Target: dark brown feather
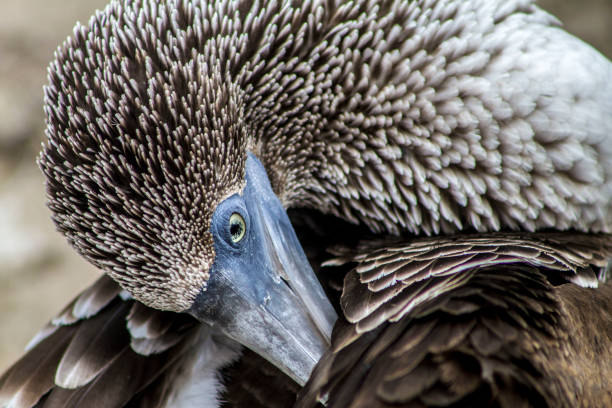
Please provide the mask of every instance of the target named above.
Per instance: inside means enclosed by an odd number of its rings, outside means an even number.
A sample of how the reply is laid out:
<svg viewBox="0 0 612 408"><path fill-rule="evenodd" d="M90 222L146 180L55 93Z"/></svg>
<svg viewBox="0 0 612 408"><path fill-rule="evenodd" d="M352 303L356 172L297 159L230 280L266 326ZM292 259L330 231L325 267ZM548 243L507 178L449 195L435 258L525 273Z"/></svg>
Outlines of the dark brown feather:
<svg viewBox="0 0 612 408"><path fill-rule="evenodd" d="M222 375L226 384L226 390L222 397L223 402L221 407L228 408L240 408L244 407L257 408L280 408L289 407L294 404L299 388L297 384L260 356L246 349L240 360L223 370Z"/></svg>
<svg viewBox="0 0 612 408"><path fill-rule="evenodd" d="M403 243L362 243L351 257L345 249L341 257L357 265L346 277L341 303L351 322L339 321L332 337L332 348L323 356L299 397L297 407L311 407L317 401L328 400L328 407L471 407L475 406L524 407L598 407L612 405L612 284L599 282L599 289L585 288L569 282L578 280L593 286L595 275L604 276L607 260L612 254L612 236L552 233L524 234L517 233L426 238ZM395 296L378 296L389 289L372 284L394 274ZM579 249L572 248L572 242L580 242ZM435 261L423 267L423 260ZM393 266L386 269L386 259Z"/></svg>
<svg viewBox="0 0 612 408"><path fill-rule="evenodd" d="M43 407L91 407L95 406L106 407L124 407L129 402L145 387L169 366L173 364L193 343L193 336L184 336L180 345L164 353L151 356L143 356L132 351L129 347L125 347L107 369L88 384L76 390L71 395L70 391L57 387L52 391Z"/></svg>
<svg viewBox="0 0 612 408"><path fill-rule="evenodd" d="M41 396L49 391L54 385L54 377L57 366L75 331L75 327L62 327L34 347L0 377L0 406L31 407L38 401Z"/></svg>
<svg viewBox="0 0 612 408"><path fill-rule="evenodd" d="M79 326L71 342L63 356L58 366L55 378L56 384L64 388L71 389L83 386L107 368L122 352L129 344L129 334L125 329L125 319L131 305L122 302L115 307L109 307Z"/></svg>
<svg viewBox="0 0 612 408"><path fill-rule="evenodd" d="M463 271L499 264L524 263L544 267L551 279L558 281L580 281L589 286L597 286L597 275L592 268L598 269L598 274L603 274L607 264L605 255L612 250L609 235L599 235L550 233L530 234L520 233L492 234L442 237L419 239L407 243L386 244L381 248L366 244L350 259L359 265L346 277L341 304L346 317L351 322L358 322L370 317L369 327L381 323L401 309L406 312L411 309L406 307L419 298L422 290L414 291L419 282L427 282L428 288L426 292L438 295L460 282L447 281L434 288L444 276L461 276ZM575 241L581 241L581 249L577 251L570 249ZM399 306L398 300L401 293L407 291L405 298ZM393 307L380 308L386 302L391 302Z"/></svg>
<svg viewBox="0 0 612 408"><path fill-rule="evenodd" d="M56 325L66 325L71 324L79 320L88 318L96 314L116 297L122 289L109 277L103 274L95 283L85 290L79 295L68 305L64 309L52 322Z"/></svg>
<svg viewBox="0 0 612 408"><path fill-rule="evenodd" d="M193 343L194 336L200 326L190 315L154 310L120 295L120 287L106 276L104 276L83 292L52 321L25 355L10 368L0 379L0 406L7 406L11 401L13 407L80 407L89 406L122 407L129 403L144 400L148 401L150 406L164 401L167 392L146 388L165 373L172 370ZM171 377L165 377L167 390L172 387ZM139 349L147 352L138 353Z"/></svg>
<svg viewBox="0 0 612 408"><path fill-rule="evenodd" d="M130 347L137 353L143 355L148 355L161 353L176 345L184 339L184 331L194 326L194 320L189 316L185 314L175 314L173 319L168 319L168 313L150 308L138 302L134 302L127 318L127 327L131 337Z"/></svg>
<svg viewBox="0 0 612 408"><path fill-rule="evenodd" d="M132 307L127 318L127 326L131 336L134 338L139 338L155 339L166 333L172 324L172 321L162 318L166 315L160 311L157 313L153 312L152 309L136 302Z"/></svg>

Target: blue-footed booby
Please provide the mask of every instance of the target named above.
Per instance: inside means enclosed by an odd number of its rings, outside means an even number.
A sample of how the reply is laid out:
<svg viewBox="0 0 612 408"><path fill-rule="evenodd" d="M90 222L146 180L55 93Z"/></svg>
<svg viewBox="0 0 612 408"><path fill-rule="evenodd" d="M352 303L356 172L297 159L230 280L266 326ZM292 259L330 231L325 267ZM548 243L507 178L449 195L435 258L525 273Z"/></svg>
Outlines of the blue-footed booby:
<svg viewBox="0 0 612 408"><path fill-rule="evenodd" d="M592 48L562 30L557 20L528 0L298 1L260 1L117 0L75 30L55 54L45 89L46 135L39 163L46 179L48 205L58 230L83 257L106 273L63 310L31 343L27 353L0 378L0 407L136 406L157 407L282 406L311 406L322 403L332 407L433 406L595 406L611 396L612 290L605 282L607 258L612 254L610 207L612 180L612 64Z"/></svg>

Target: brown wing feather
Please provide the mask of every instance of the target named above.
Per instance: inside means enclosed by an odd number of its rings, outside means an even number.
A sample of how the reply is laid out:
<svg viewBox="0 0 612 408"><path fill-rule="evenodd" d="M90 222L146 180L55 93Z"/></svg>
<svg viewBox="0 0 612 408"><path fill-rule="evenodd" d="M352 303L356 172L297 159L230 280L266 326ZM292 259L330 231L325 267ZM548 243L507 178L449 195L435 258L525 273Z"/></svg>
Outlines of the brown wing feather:
<svg viewBox="0 0 612 408"><path fill-rule="evenodd" d="M607 265L607 255L612 252L612 238L608 235L545 233L532 234L518 233L483 234L416 239L410 242L363 244L350 258L346 253L342 255L342 260L358 263L357 267L351 271L345 281L341 304L347 320L356 323L367 320L362 329L367 330L391 318L397 320L419 302L453 288L460 281L443 279L448 276L462 276L477 268L499 264L525 263L544 268L554 281L573 281L591 287L597 286L597 276L604 276ZM425 287L417 290L419 282ZM393 305L382 307L390 301Z"/></svg>
<svg viewBox="0 0 612 408"><path fill-rule="evenodd" d="M133 304L127 319L127 326L132 338L138 338L155 339L167 333L173 322L168 319L164 319L165 314L163 312L155 313L149 308L140 303L137 302Z"/></svg>
<svg viewBox="0 0 612 408"><path fill-rule="evenodd" d="M184 332L194 326L195 322L193 318L185 314L173 314L149 308L138 302L134 302L127 318L127 327L131 337L130 345L133 351L142 355L149 355L162 353L181 342L184 338ZM172 318L168 318L171 314Z"/></svg>
<svg viewBox="0 0 612 408"><path fill-rule="evenodd" d="M100 406L107 407L137 406L151 408L165 406L167 398L172 391L175 377L181 373L183 364L188 365L193 351L193 340L201 326L189 315L154 310L121 295L120 287L105 275L83 292L74 300L36 336L28 353L0 378L0 406L57 408ZM224 394L227 406L287 406L293 404L299 387L284 374L254 353L248 352L245 357L223 373L229 377L224 381L229 390Z"/></svg>
<svg viewBox="0 0 612 408"><path fill-rule="evenodd" d="M498 234L421 239L406 243L365 243L349 257L348 250L342 251L341 259L357 264L346 277L341 304L349 321L340 321L334 330L331 349L323 356L299 397L297 407L310 407L320 400L328 400L328 407L394 407L553 406L557 407L602 406L612 402L612 313L612 284L601 284L597 290L563 282L578 280L593 285L596 275L604 276L608 258L612 253L612 239L609 235L543 234ZM376 285L382 279L390 280L391 284Z"/></svg>
<svg viewBox="0 0 612 408"><path fill-rule="evenodd" d="M120 293L121 289L110 277L104 275L76 297L72 302L68 304L60 314L51 321L55 326L68 325L95 315L116 297Z"/></svg>
<svg viewBox="0 0 612 408"><path fill-rule="evenodd" d="M36 337L28 352L0 378L0 406L23 407L56 407L89 406L122 407L134 398L143 399L143 390L173 365L177 364L191 344L199 325L194 319L187 315L160 311L148 308L128 298L120 296L121 288L109 278L103 276L74 300ZM151 395L148 399L152 407L156 399L163 399L166 395L149 390Z"/></svg>
<svg viewBox="0 0 612 408"><path fill-rule="evenodd" d="M173 364L193 343L194 335L184 336L180 345L159 354L144 356L133 352L129 347L125 348L109 366L106 370L85 386L75 390L71 396L66 393L72 391L56 387L49 396L44 407L91 407L95 406L106 407L124 407L145 387L169 366Z"/></svg>
<svg viewBox="0 0 612 408"><path fill-rule="evenodd" d="M71 342L58 365L55 377L55 381L58 386L69 389L77 388L87 384L108 367L122 352L129 344L129 334L125 328L125 321L130 305L117 299L118 304L107 308L91 318L87 320L87 324L80 324Z"/></svg>
<svg viewBox="0 0 612 408"><path fill-rule="evenodd" d="M31 348L29 352L17 362L0 378L0 406L29 407L33 406L43 394L47 393L54 385L54 377L57 366L75 331L74 327L63 327L53 333L44 341Z"/></svg>
<svg viewBox="0 0 612 408"><path fill-rule="evenodd" d="M45 327L39 331L29 343L25 350L30 349L52 333L59 327L72 324L82 319L86 319L96 314L113 300L120 292L120 288L108 275L104 275L82 292L71 302Z"/></svg>

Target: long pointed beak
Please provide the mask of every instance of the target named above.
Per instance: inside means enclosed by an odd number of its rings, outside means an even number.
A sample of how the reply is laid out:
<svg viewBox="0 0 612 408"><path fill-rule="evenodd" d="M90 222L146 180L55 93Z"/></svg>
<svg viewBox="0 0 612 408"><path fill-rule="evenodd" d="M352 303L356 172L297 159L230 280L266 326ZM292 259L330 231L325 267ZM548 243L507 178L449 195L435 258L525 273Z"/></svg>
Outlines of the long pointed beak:
<svg viewBox="0 0 612 408"><path fill-rule="evenodd" d="M262 228L265 232L264 239L268 252L271 256L274 270L278 271L281 277L299 299L312 320L329 345L331 336L331 332L337 316L308 261L285 211L280 214L274 214L270 207L266 210L259 206L259 218L262 223Z"/></svg>
<svg viewBox="0 0 612 408"><path fill-rule="evenodd" d="M271 362L301 385L305 384L312 370L325 350L329 347L331 332L337 316L319 283L306 257L282 205L273 193L262 164L253 156L249 156L247 163L247 185L244 192L244 200L250 215L251 241L245 254L226 254L218 249L206 288L202 290L189 312L200 320L218 328L225 334L259 354Z"/></svg>

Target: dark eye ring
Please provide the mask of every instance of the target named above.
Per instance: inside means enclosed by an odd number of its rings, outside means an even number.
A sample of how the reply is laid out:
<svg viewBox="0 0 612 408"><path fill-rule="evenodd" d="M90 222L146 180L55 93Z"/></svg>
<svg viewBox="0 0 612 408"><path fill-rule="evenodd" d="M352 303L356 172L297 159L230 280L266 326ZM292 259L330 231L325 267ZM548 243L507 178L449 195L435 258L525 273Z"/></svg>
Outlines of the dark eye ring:
<svg viewBox="0 0 612 408"><path fill-rule="evenodd" d="M234 243L240 242L244 237L246 233L246 223L244 219L241 215L237 213L233 213L230 217L229 222L229 229L231 241Z"/></svg>

